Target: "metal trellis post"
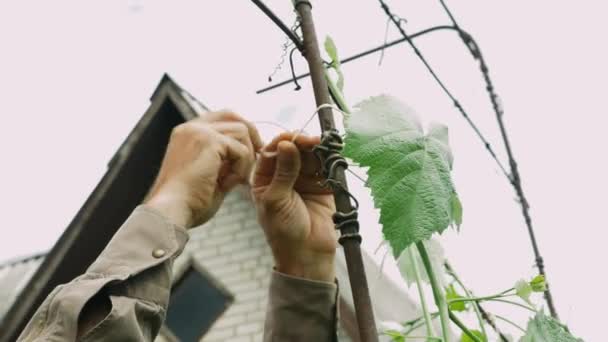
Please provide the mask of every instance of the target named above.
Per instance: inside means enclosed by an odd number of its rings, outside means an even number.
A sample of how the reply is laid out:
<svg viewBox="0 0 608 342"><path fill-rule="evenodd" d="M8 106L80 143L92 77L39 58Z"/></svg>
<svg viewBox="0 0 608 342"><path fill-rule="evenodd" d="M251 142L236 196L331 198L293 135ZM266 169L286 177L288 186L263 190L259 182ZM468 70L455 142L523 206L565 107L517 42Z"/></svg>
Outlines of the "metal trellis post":
<svg viewBox="0 0 608 342"><path fill-rule="evenodd" d="M346 180L344 172L348 165L339 153L342 145L340 136L336 130L331 108L321 108L318 114L322 131L322 142L318 151L323 160L325 175L333 189L336 207L334 221L341 234L339 241L343 246L353 297L360 338L364 342L378 341L378 334L375 324L373 312L360 246L361 240L357 218L357 206L351 203L352 196L348 191ZM304 55L308 63L315 97L316 105L331 104L330 95L324 73L323 62L321 58L311 10L312 6L311 1L295 0L295 7L300 18L304 47Z"/></svg>

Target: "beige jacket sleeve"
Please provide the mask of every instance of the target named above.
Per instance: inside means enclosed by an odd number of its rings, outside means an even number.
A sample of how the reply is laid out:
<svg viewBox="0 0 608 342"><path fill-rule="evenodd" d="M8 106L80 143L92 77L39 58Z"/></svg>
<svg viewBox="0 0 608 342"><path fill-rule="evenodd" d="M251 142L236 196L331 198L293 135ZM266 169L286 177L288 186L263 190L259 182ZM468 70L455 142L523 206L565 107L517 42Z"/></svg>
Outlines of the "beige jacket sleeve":
<svg viewBox="0 0 608 342"><path fill-rule="evenodd" d="M85 273L69 283L56 287L38 309L20 336L18 341L75 341L79 329L87 332L78 340L85 341L152 341L159 332L166 314L171 286L171 270L174 258L181 253L188 239L186 230L170 223L160 214L145 206L139 206L119 230L98 258ZM337 285L294 278L275 272L271 279L269 305L265 329L265 341L335 341Z"/></svg>
<svg viewBox="0 0 608 342"><path fill-rule="evenodd" d="M19 341L76 341L79 324L92 328L80 339L84 341L150 341L157 335L162 323L168 303L171 284L171 271L173 259L182 251L188 239L186 230L169 223L162 215L144 206L139 206L122 226L98 258L85 273L67 284L61 285L54 289L34 315L20 336ZM83 318L95 319L95 322L84 322ZM109 301L107 313L102 304ZM95 304L86 306L87 302Z"/></svg>
<svg viewBox="0 0 608 342"><path fill-rule="evenodd" d="M264 342L289 341L306 341L333 342L337 341L337 305L338 287L335 283L307 280L286 275L278 272L273 272L270 284L269 303L267 311L264 333Z"/></svg>

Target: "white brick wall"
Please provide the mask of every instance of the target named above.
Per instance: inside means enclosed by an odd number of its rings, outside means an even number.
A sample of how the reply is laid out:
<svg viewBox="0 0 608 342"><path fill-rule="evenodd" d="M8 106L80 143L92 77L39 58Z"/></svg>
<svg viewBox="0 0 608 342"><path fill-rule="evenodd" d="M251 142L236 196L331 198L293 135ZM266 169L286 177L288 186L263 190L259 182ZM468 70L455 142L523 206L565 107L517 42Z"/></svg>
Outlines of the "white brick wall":
<svg viewBox="0 0 608 342"><path fill-rule="evenodd" d="M235 301L201 340L206 342L223 341L241 341L254 342L262 340L269 281L273 263L272 255L263 235L262 228L258 225L254 207L245 188L239 188L227 195L221 208L212 220L203 226L191 231L191 237L185 251L176 262L176 267L183 263L185 259L191 256L235 296ZM339 341L349 341L344 338Z"/></svg>

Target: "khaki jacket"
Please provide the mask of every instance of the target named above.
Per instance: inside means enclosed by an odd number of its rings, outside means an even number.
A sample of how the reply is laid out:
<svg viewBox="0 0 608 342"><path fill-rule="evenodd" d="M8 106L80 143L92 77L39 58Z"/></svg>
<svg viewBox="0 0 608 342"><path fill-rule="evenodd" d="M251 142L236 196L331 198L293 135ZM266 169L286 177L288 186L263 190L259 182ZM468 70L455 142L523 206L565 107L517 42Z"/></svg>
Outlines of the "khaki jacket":
<svg viewBox="0 0 608 342"><path fill-rule="evenodd" d="M86 272L69 283L59 286L53 290L38 309L20 336L18 341L76 341L78 328L86 332L79 340L86 341L152 341L159 332L166 314L170 292L173 260L181 253L188 239L187 231L168 222L161 214L145 206L139 206L118 231L102 253ZM336 341L336 308L337 288L336 284L301 279L274 272L270 283L269 298L263 341Z"/></svg>

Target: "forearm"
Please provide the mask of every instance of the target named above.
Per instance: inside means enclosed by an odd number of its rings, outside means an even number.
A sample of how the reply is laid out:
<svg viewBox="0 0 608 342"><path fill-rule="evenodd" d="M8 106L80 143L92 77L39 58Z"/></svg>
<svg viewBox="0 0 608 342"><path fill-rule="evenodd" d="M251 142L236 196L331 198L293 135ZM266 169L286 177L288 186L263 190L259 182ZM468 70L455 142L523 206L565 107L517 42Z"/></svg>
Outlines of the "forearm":
<svg viewBox="0 0 608 342"><path fill-rule="evenodd" d="M112 240L85 274L54 290L37 311L20 337L22 341L45 340L75 340L77 336L89 341L103 339L113 336L119 339L126 337L142 340L150 340L158 333L167 307L171 282L171 268L173 259L181 252L188 238L186 231L171 224L160 214L146 206L139 206L122 226Z"/></svg>

